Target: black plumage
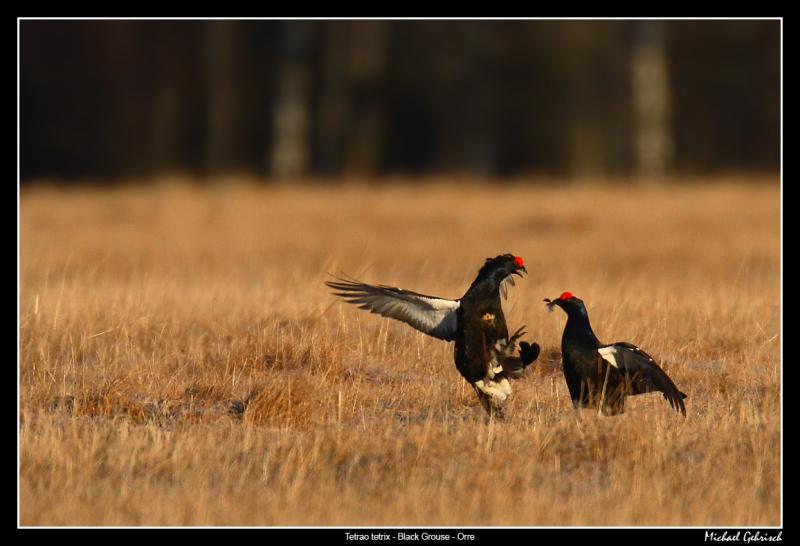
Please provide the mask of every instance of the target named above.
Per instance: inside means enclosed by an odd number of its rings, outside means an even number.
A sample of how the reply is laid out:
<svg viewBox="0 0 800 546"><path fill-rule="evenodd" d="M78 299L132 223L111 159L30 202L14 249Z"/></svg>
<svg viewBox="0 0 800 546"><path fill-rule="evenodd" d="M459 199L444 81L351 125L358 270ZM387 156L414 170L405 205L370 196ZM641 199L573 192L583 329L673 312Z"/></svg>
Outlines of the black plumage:
<svg viewBox="0 0 800 546"><path fill-rule="evenodd" d="M511 392L507 378L520 378L524 369L538 357L539 345L520 342L519 355L515 354L518 339L524 334L521 328L510 337L500 301L501 289L504 294L508 284L513 285L513 275L520 276L527 271L521 258L509 254L487 259L463 297L454 300L432 296L383 285L371 285L352 279L338 278L325 284L335 290L335 294L365 310L405 322L416 329L439 339L455 342L454 357L456 367L461 374L474 388L484 408L491 414L499 413L500 404Z"/></svg>
<svg viewBox="0 0 800 546"><path fill-rule="evenodd" d="M593 332L584 302L566 291L557 300L544 299L550 309L554 306L562 307L568 317L562 338L562 350L563 370L571 399L576 407L587 407L600 408L605 415L615 415L623 412L626 396L659 391L674 409L686 415L684 400L687 395L680 391L666 373L662 370L651 356L633 344L625 342L602 344Z"/></svg>

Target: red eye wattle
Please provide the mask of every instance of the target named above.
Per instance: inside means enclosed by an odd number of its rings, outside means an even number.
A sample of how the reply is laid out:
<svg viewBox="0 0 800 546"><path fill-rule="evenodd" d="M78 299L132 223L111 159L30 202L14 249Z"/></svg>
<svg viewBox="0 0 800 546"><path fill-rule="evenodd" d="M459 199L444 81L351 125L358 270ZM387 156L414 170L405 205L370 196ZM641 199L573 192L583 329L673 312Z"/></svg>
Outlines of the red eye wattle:
<svg viewBox="0 0 800 546"><path fill-rule="evenodd" d="M568 300L573 298L573 295L569 291L562 293L559 299L562 300Z"/></svg>
<svg viewBox="0 0 800 546"><path fill-rule="evenodd" d="M524 267L524 263L522 258L518 256L517 255L514 259L516 264L518 268L522 268Z"/></svg>

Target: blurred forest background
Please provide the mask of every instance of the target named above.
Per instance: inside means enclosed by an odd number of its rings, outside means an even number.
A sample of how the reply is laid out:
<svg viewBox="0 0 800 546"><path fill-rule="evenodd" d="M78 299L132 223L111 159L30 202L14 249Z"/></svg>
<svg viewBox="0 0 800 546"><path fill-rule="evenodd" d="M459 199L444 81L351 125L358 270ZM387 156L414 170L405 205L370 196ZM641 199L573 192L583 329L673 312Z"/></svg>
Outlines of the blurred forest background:
<svg viewBox="0 0 800 546"><path fill-rule="evenodd" d="M202 177L239 172L269 178L452 174L486 177L537 175L562 177L615 176L657 179L661 176L777 172L779 167L780 95L780 21L399 21L63 21L21 20L20 27L20 169L22 181L40 178L109 180L182 172Z"/></svg>

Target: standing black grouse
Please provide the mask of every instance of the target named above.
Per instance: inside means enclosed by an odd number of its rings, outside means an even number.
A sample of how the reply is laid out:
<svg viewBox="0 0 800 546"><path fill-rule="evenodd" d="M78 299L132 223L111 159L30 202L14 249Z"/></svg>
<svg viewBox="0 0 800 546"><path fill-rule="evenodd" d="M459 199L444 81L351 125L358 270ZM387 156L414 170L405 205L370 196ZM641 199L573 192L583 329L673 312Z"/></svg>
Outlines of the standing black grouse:
<svg viewBox="0 0 800 546"><path fill-rule="evenodd" d="M374 286L350 279L338 279L326 283L339 296L365 310L405 322L421 332L446 341L455 341L454 356L456 367L463 377L472 385L484 408L489 414L501 416L500 404L512 393L508 379L521 377L525 368L539 357L539 345L520 342L519 356L514 355L517 341L524 333L521 328L510 337L501 305L500 293L507 297L507 284L514 285L513 275L528 273L521 258L508 253L487 260L463 297L456 300L435 297L384 285Z"/></svg>
<svg viewBox="0 0 800 546"><path fill-rule="evenodd" d="M562 339L563 370L570 395L575 407L599 407L605 416L623 413L626 396L660 391L673 408L685 415L686 411L683 399L687 397L657 364L652 357L633 344L622 342L603 344L596 337L591 327L584 302L569 292L564 292L557 300L544 299L551 311L554 305L562 308L568 316Z"/></svg>

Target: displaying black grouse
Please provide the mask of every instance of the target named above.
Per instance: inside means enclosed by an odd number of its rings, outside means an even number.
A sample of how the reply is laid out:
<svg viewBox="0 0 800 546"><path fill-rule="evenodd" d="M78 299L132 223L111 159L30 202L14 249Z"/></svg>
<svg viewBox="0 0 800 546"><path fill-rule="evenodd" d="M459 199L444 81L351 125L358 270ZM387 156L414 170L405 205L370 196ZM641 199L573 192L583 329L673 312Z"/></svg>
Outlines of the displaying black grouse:
<svg viewBox="0 0 800 546"><path fill-rule="evenodd" d="M603 344L596 337L591 327L584 302L569 292L564 292L557 300L544 299L551 311L554 305L562 308L568 316L562 339L563 370L570 395L575 407L599 407L605 415L615 415L624 412L625 396L660 391L674 409L686 414L684 401L687 395L680 391L669 377L656 363L652 357L633 344L622 342Z"/></svg>
<svg viewBox="0 0 800 546"><path fill-rule="evenodd" d="M520 342L519 357L514 354L517 341L524 333L521 328L510 337L501 305L500 294L507 295L507 284L514 285L513 275L528 273L521 258L508 253L487 260L463 297L456 300L435 297L384 285L374 286L350 279L338 279L326 283L339 296L365 310L405 322L420 331L442 340L455 342L454 357L457 370L474 388L483 406L490 415L501 415L500 405L512 391L508 379L521 377L525 368L539 357L539 345Z"/></svg>

